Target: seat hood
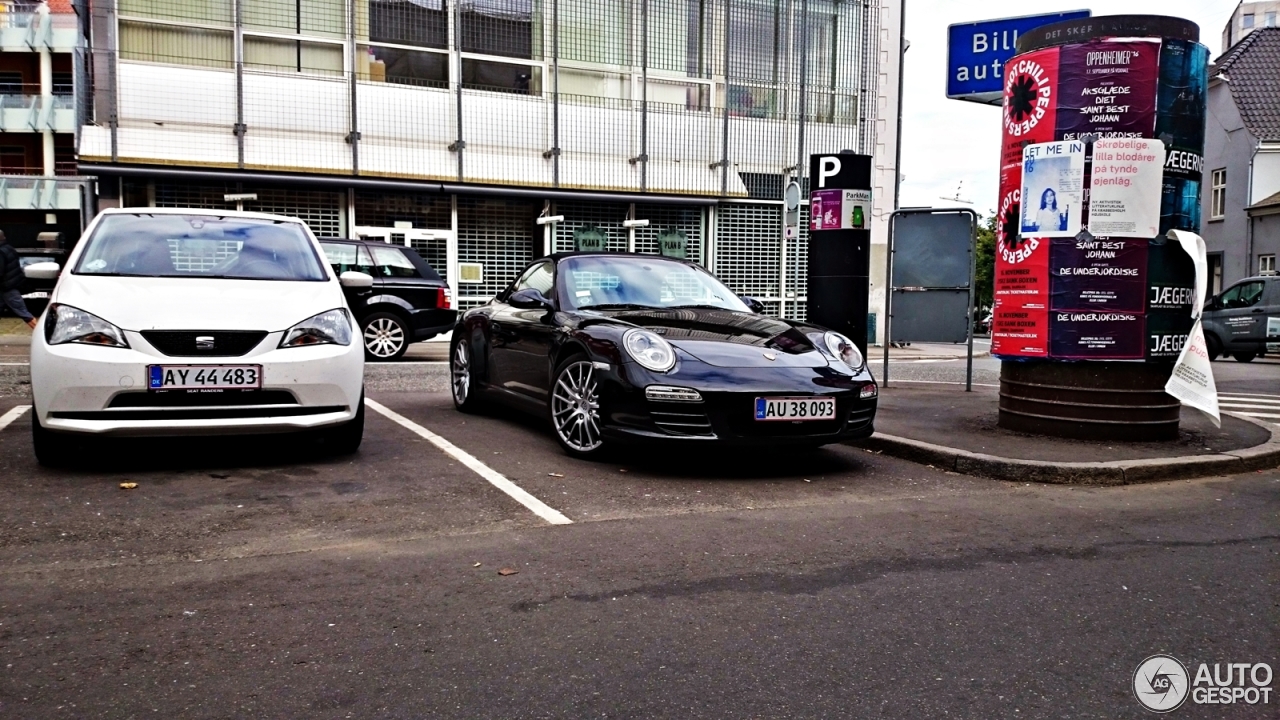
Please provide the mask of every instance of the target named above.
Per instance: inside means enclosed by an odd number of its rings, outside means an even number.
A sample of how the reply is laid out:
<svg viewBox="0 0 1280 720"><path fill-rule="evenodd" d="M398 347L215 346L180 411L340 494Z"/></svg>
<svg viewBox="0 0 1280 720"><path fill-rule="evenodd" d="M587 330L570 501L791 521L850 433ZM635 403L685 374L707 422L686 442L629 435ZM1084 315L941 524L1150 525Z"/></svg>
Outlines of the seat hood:
<svg viewBox="0 0 1280 720"><path fill-rule="evenodd" d="M775 318L749 313L715 309L683 308L679 309L628 310L605 313L619 320L649 329L661 335L677 348L707 364L719 367L827 367L827 357L816 348L805 333L791 324Z"/></svg>
<svg viewBox="0 0 1280 720"><path fill-rule="evenodd" d="M189 278L115 277L67 275L59 282L53 301L82 309L126 330L243 330L282 331L315 314L346 305L338 282L276 281Z"/></svg>

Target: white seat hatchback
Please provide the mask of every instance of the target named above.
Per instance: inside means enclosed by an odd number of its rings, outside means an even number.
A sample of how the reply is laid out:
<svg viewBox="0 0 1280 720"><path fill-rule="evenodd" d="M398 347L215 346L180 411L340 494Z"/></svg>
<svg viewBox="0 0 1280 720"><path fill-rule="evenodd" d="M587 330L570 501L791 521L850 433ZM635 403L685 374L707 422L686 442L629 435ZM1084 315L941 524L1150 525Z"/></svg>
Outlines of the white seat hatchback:
<svg viewBox="0 0 1280 720"><path fill-rule="evenodd" d="M65 463L78 437L108 436L233 435L314 430L324 434L326 447L342 454L356 451L363 435L363 345L355 340L355 327L341 286L370 287L373 278L358 272L335 277L308 227L295 218L244 212L149 208L105 210L93 221L70 256L32 340L30 366L34 401L33 436L36 456L43 465Z"/></svg>

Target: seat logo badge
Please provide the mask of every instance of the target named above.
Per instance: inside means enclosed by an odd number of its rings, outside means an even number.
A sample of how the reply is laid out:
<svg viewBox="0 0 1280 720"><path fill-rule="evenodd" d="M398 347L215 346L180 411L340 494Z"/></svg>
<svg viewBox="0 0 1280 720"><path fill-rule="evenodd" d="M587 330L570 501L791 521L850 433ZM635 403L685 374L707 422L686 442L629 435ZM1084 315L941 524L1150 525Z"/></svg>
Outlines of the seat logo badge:
<svg viewBox="0 0 1280 720"><path fill-rule="evenodd" d="M775 353L768 352L763 353L764 358L770 361L774 361L777 357Z"/></svg>
<svg viewBox="0 0 1280 720"><path fill-rule="evenodd" d="M212 336L198 336L195 338L196 350L215 350L215 338Z"/></svg>

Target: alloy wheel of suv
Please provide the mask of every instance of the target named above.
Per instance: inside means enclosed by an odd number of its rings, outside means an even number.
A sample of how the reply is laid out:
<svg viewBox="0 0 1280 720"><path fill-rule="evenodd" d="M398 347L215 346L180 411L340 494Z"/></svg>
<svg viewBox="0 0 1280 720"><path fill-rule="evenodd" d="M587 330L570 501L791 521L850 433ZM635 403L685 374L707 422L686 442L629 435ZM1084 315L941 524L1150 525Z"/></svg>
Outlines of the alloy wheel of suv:
<svg viewBox="0 0 1280 720"><path fill-rule="evenodd" d="M408 345L408 329L402 319L391 313L375 313L367 318L364 323L363 336L367 357L372 360L380 360L384 361L395 360L404 355Z"/></svg>

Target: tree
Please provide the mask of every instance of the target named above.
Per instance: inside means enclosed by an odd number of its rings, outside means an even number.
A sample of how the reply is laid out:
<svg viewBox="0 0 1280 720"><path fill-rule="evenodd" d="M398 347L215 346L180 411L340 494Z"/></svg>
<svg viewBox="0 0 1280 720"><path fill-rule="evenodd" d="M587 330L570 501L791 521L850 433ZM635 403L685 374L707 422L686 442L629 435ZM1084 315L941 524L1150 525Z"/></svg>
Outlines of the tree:
<svg viewBox="0 0 1280 720"><path fill-rule="evenodd" d="M981 314L982 309L993 305L993 294L995 262L996 232L997 213L992 211L985 218L981 218L977 229L975 273L975 306Z"/></svg>

